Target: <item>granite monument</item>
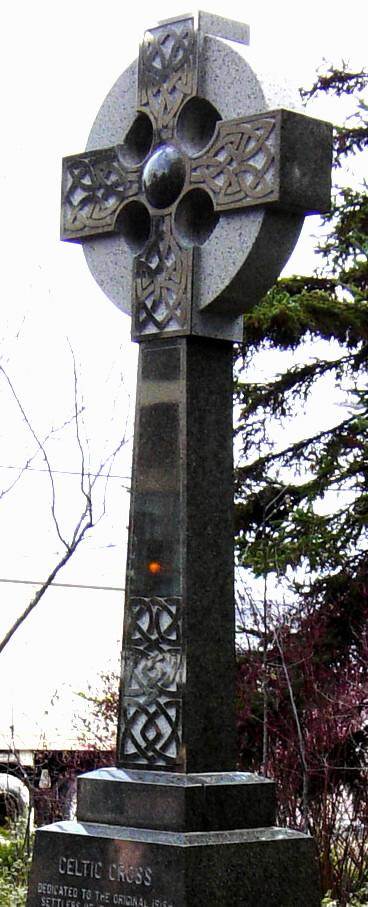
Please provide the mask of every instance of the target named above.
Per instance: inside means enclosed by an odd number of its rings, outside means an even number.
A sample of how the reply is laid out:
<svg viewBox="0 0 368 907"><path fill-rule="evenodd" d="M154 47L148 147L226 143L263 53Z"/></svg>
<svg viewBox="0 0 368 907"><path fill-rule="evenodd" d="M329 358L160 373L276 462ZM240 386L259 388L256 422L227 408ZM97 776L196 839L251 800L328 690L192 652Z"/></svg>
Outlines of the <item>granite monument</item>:
<svg viewBox="0 0 368 907"><path fill-rule="evenodd" d="M236 770L234 695L235 668L233 580L232 344L242 338L242 315L271 287L296 244L305 215L328 210L330 197L331 126L288 109L269 109L267 93L235 45L248 43L249 27L204 13L164 22L146 32L136 61L120 77L105 100L93 126L85 152L63 159L62 239L81 242L92 274L111 300L132 317L132 339L140 343L116 768L95 771L78 778L77 819L37 830L27 907L82 907L102 904L146 907L317 907L321 899L314 842L307 835L275 827L275 791L272 781Z"/></svg>

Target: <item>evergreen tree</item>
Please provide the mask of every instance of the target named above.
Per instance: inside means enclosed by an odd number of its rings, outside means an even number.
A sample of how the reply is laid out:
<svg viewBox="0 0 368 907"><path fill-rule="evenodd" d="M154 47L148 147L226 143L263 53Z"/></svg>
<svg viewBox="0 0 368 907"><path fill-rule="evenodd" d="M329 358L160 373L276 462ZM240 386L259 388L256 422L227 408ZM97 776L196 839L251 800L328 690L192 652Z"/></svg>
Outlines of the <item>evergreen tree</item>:
<svg viewBox="0 0 368 907"><path fill-rule="evenodd" d="M241 563L259 575L301 565L322 574L353 566L365 556L368 518L368 394L366 383L368 356L368 205L367 187L365 183L361 189L344 188L336 190L331 212L324 220L329 229L319 248L322 264L319 275L281 280L244 319L244 344L238 355L237 403L241 407L237 432L241 443L241 457L237 472L237 517L238 549ZM306 403L326 375L332 376L337 386L346 388L345 412L338 422L292 444L284 443L279 450L271 434L276 419L282 424ZM241 366L252 358L256 350L299 350L306 342L309 355L303 364L292 365L269 384L251 383ZM360 96L355 118L335 133L335 169L339 171L345 158L368 148L368 108ZM354 74L342 69L320 77L306 98L321 92L361 94L368 83L368 74ZM325 357L314 355L314 343L321 338L331 343ZM336 504L328 514L321 512L321 502L333 490Z"/></svg>
<svg viewBox="0 0 368 907"><path fill-rule="evenodd" d="M346 161L365 157L368 145L368 108L364 100L368 73L353 73L343 67L320 76L305 98L327 92L356 99L356 111L344 127L335 130L334 156L336 187L331 212L324 220L323 238L318 249L321 265L314 276L281 279L253 311L244 317L244 343L236 358L237 445L240 453L236 474L236 521L238 561L245 576L248 572L264 581L264 599L258 607L252 592L240 613L238 684L238 720L240 761L244 769L263 770L277 780L281 820L310 829L317 839L324 891L331 890L339 905L362 903L350 898L367 883L368 805L367 801L368 685L368 396L368 185L341 185ZM270 358L283 351L289 364L274 380L254 382L251 377L255 354ZM293 420L312 403L321 416L317 429L307 430L314 422L306 417L297 437L293 433ZM323 389L328 381L338 403L323 411Z"/></svg>

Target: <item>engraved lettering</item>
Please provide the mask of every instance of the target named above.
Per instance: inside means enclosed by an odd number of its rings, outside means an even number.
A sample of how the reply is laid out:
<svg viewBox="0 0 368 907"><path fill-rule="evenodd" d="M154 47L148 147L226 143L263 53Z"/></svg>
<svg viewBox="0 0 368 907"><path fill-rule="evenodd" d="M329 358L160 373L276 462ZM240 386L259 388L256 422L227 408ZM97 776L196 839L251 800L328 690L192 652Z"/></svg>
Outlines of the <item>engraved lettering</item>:
<svg viewBox="0 0 368 907"><path fill-rule="evenodd" d="M82 876L83 874L79 866L79 861L72 858L67 859L67 867L66 872L71 875Z"/></svg>
<svg viewBox="0 0 368 907"><path fill-rule="evenodd" d="M66 885L54 884L49 883L45 882L39 882L37 890L39 894L57 896L67 898L78 898L78 889L74 887Z"/></svg>
<svg viewBox="0 0 368 907"><path fill-rule="evenodd" d="M149 867L145 867L141 866L135 867L131 865L129 866L122 864L110 863L108 870L108 876L110 881L118 881L122 883L150 886L152 883L152 869Z"/></svg>
<svg viewBox="0 0 368 907"><path fill-rule="evenodd" d="M152 883L152 870L150 867L146 867L148 868L145 868L143 881L146 886L150 886Z"/></svg>
<svg viewBox="0 0 368 907"><path fill-rule="evenodd" d="M80 907L80 902L78 901L68 899L66 900L62 898L56 897L41 896L41 907Z"/></svg>
<svg viewBox="0 0 368 907"><path fill-rule="evenodd" d="M154 898L151 903L149 907L174 907L173 902L170 900L158 898Z"/></svg>
<svg viewBox="0 0 368 907"><path fill-rule="evenodd" d="M102 871L103 867L100 861L96 862L88 860L81 860L71 857L60 857L59 862L59 874L73 875L82 878L87 878L99 880L102 878Z"/></svg>
<svg viewBox="0 0 368 907"><path fill-rule="evenodd" d="M150 899L147 901L146 897L132 894L114 894L112 904L113 902L114 907L174 907L174 903L170 900L159 898Z"/></svg>

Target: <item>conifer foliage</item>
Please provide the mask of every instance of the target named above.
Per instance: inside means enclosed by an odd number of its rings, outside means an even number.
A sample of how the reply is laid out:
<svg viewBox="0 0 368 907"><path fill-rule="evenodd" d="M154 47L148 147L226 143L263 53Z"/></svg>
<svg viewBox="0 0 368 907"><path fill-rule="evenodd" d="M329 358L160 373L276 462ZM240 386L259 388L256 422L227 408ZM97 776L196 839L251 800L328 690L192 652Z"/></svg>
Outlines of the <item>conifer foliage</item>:
<svg viewBox="0 0 368 907"><path fill-rule="evenodd" d="M331 212L325 217L318 251L320 264L314 276L281 279L253 311L244 317L244 346L236 352L237 445L240 452L236 476L236 522L238 563L264 582L265 598L259 607L251 593L251 605L241 609L238 674L238 724L241 767L265 772L277 779L281 818L295 827L309 828L318 841L324 892L331 891L338 905L368 903L362 892L368 881L367 863L368 825L367 785L368 701L368 195L364 179L352 187L349 176L344 183L345 163L363 162L368 150L368 108L363 95L368 86L368 73L349 71L345 66L321 74L305 99L327 92L339 97L350 95L355 107L345 126L335 130L334 153L335 192ZM250 376L255 354L271 355L284 350L289 365L273 380L254 382ZM311 404L320 411L319 425L306 417L299 435L293 435L292 419ZM282 585L284 590L276 606L272 599ZM326 403L326 387L330 388L330 404Z"/></svg>

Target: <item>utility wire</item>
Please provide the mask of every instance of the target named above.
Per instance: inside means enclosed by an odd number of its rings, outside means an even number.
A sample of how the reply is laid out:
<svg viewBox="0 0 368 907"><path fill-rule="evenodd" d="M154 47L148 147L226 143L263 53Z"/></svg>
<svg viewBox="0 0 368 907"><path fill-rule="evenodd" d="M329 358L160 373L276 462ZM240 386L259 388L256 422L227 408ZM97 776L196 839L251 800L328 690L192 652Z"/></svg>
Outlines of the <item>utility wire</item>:
<svg viewBox="0 0 368 907"><path fill-rule="evenodd" d="M49 587L55 586L59 587L87 589L107 591L125 591L123 587L104 586L83 584L77 584L57 582L50 582ZM35 581L16 579L4 578L0 578L0 583L22 584L38 586L43 586L45 581Z"/></svg>
<svg viewBox="0 0 368 907"><path fill-rule="evenodd" d="M81 470L74 470L76 471L69 470L53 469L49 470L46 468L27 466L25 468L20 466L0 464L0 468L23 471L33 471L45 473L59 474L68 475L74 475L81 476ZM87 472L92 477L104 477L108 479L112 478L121 479L125 481L130 480L130 476L124 476L113 474L98 473L98 474Z"/></svg>

